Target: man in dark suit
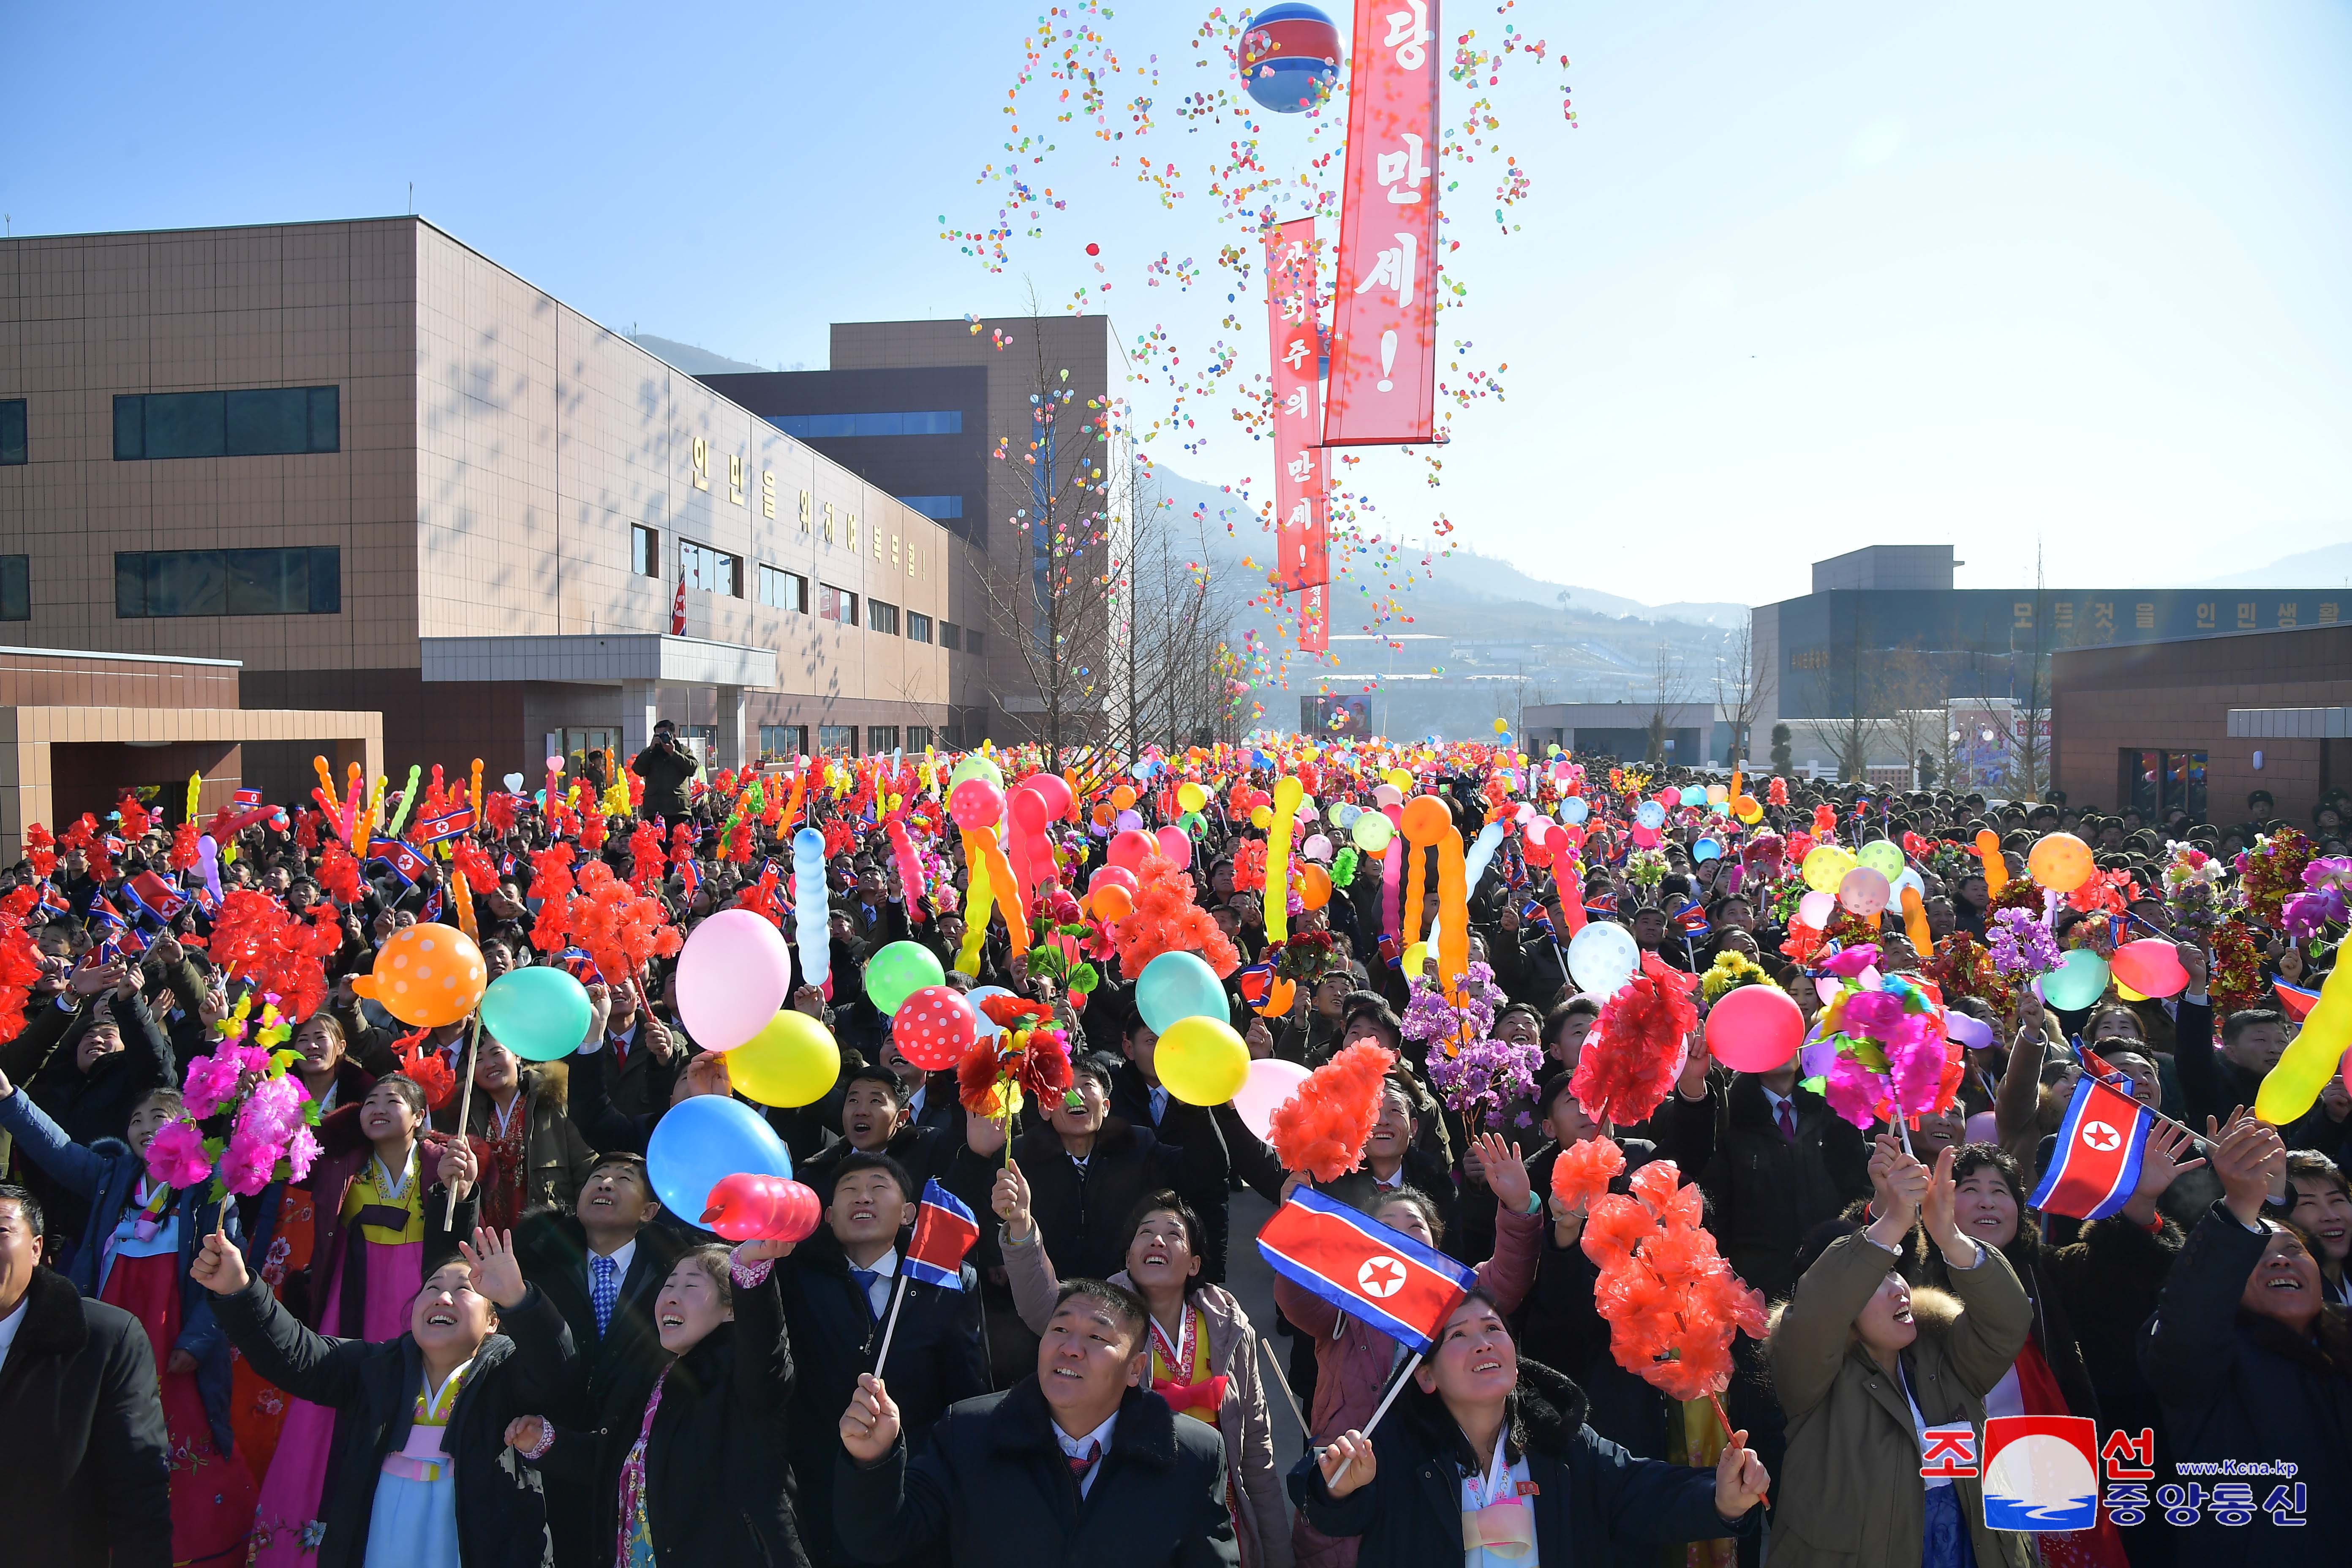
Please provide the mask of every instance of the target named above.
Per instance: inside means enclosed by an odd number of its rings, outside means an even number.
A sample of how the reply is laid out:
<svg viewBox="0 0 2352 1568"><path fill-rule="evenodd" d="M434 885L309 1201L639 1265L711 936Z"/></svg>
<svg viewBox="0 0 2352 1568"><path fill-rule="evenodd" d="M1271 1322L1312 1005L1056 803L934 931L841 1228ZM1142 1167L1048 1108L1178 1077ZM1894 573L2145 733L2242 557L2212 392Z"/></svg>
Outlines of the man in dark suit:
<svg viewBox="0 0 2352 1568"><path fill-rule="evenodd" d="M46 1225L38 1202L22 1187L0 1184L0 1519L5 1519L9 1561L79 1568L166 1568L172 1560L170 1461L153 1349L138 1319L117 1308L81 1298L63 1277L39 1265Z"/></svg>
<svg viewBox="0 0 2352 1568"><path fill-rule="evenodd" d="M598 1159L571 1214L544 1209L524 1216L515 1234L515 1250L528 1283L537 1286L567 1322L578 1351L579 1378L565 1409L550 1413L562 1424L596 1431L638 1421L663 1359L652 1309L687 1239L678 1230L650 1223L659 1213L644 1160L635 1154L614 1152ZM611 1516L618 1474L587 1487L547 1475L550 1524L558 1568L602 1568L610 1563L615 1525Z"/></svg>
<svg viewBox="0 0 2352 1568"><path fill-rule="evenodd" d="M1130 1291L1096 1280L1065 1280L1032 1375L1007 1392L961 1402L936 1425L928 1452L912 1453L903 1434L901 1413L887 1379L866 1374L836 1425L846 1458L834 1466L835 1513L845 1547L861 1563L890 1563L942 1544L958 1568L1020 1568L1044 1562L1080 1568L1204 1568L1238 1563L1237 1547L1226 1506L1223 1439L1207 1423L1179 1417L1149 1387L1148 1309Z"/></svg>
<svg viewBox="0 0 2352 1568"><path fill-rule="evenodd" d="M899 1163L885 1154L857 1152L845 1155L835 1169L824 1226L793 1251L781 1286L796 1373L792 1434L804 1543L818 1564L854 1562L834 1528L832 1471L839 1452L838 1413L856 1392L860 1374L873 1373L895 1294L904 1291L889 1337L887 1369L909 1447L922 1452L932 1426L952 1403L984 1394L988 1387L977 1276L968 1264L961 1271L961 1286L953 1289L901 1275L902 1241L917 1213L915 1181Z"/></svg>
<svg viewBox="0 0 2352 1568"><path fill-rule="evenodd" d="M795 1165L795 1177L816 1192L820 1203L830 1205L834 1177L845 1160L856 1154L887 1154L904 1167L911 1178L910 1202L925 1178L940 1173L955 1150L947 1134L931 1128L916 1126L904 1111L904 1088L892 1069L871 1064L852 1069L841 1082L840 1138Z"/></svg>

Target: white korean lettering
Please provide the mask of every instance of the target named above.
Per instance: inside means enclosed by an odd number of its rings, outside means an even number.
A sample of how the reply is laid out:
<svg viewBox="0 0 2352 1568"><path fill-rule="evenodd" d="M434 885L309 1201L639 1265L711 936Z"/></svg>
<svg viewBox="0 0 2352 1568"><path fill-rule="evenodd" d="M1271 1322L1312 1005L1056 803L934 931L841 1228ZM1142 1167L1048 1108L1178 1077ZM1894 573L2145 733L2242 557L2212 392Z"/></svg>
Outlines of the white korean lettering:
<svg viewBox="0 0 2352 1568"><path fill-rule="evenodd" d="M1427 61L1425 46L1430 40L1427 0L1406 0L1411 9L1387 13L1388 33L1381 47L1396 49L1396 64L1407 71L1419 71Z"/></svg>
<svg viewBox="0 0 2352 1568"><path fill-rule="evenodd" d="M1398 233L1399 247L1378 249L1375 266L1360 283L1354 292L1360 295L1380 285L1385 284L1395 290L1398 310L1409 309L1412 302L1417 270L1415 262L1417 241L1411 233Z"/></svg>
<svg viewBox="0 0 2352 1568"><path fill-rule="evenodd" d="M1376 180L1387 189L1388 199L1393 204L1419 204L1423 198L1420 187L1429 175L1429 167L1423 160L1425 143L1420 136L1406 132L1403 136L1406 146L1402 152L1379 153L1376 157ZM1399 189L1401 181L1411 188Z"/></svg>

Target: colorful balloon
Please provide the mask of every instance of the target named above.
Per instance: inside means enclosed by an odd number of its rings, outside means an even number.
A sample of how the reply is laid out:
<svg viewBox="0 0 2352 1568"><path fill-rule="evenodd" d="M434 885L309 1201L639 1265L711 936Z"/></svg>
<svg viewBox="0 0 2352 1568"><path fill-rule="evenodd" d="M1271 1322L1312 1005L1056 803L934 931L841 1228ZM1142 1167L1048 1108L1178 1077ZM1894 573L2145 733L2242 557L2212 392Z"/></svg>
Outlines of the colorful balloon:
<svg viewBox="0 0 2352 1568"><path fill-rule="evenodd" d="M1281 114L1301 113L1328 100L1337 81L1341 47L1337 27L1328 16L1314 5L1285 0L1251 14L1241 44L1239 68L1244 88L1252 100L1269 111Z"/></svg>
<svg viewBox="0 0 2352 1568"><path fill-rule="evenodd" d="M488 973L478 947L459 930L431 921L396 931L377 952L371 973L355 978L352 988L360 995L373 998L395 1018L415 1027L440 1027L467 1018L484 995Z"/></svg>
<svg viewBox="0 0 2352 1568"><path fill-rule="evenodd" d="M581 983L570 972L552 966L532 966L510 970L488 984L482 996L481 1010L483 1030L519 1057L530 1061L551 1061L569 1056L582 1046L593 1019L593 1005Z"/></svg>
<svg viewBox="0 0 2352 1568"><path fill-rule="evenodd" d="M890 1037L907 1060L928 1073L955 1068L978 1036L978 1013L962 994L943 984L934 984L910 993L891 1017Z"/></svg>
<svg viewBox="0 0 2352 1568"><path fill-rule="evenodd" d="M2063 893L2072 892L2091 879L2096 871L2091 849L2081 838L2067 833L2052 833L2035 841L2028 855L2028 872L2038 885Z"/></svg>
<svg viewBox="0 0 2352 1568"><path fill-rule="evenodd" d="M2093 1005L2105 992L2109 979L2109 965L2089 948L2069 949L2060 969L2040 976L2038 982L2042 999L2051 1008L2061 1011L2081 1011Z"/></svg>
<svg viewBox="0 0 2352 1568"><path fill-rule="evenodd" d="M1194 1106L1213 1106L1229 1102L1246 1082L1251 1060L1244 1041L1223 1016L1195 1016L1179 1020L1171 1027L1160 1031L1154 1053L1154 1067L1161 1085L1177 1100Z"/></svg>
<svg viewBox="0 0 2352 1568"><path fill-rule="evenodd" d="M740 1173L724 1177L713 1186L701 1216L702 1226L730 1240L739 1242L758 1239L796 1243L813 1235L822 1216L822 1206L814 1190L800 1183L763 1173Z"/></svg>
<svg viewBox="0 0 2352 1568"><path fill-rule="evenodd" d="M731 1088L759 1103L778 1108L793 1108L813 1103L831 1089L840 1074L840 1051L835 1040L821 1021L795 1009L779 1011L759 1033L729 1054L727 1062Z"/></svg>
<svg viewBox="0 0 2352 1568"><path fill-rule="evenodd" d="M708 1206L713 1190L728 1176L744 1173L790 1178L793 1171L791 1156L779 1136L754 1108L720 1094L690 1096L669 1108L655 1126L646 1144L647 1173L662 1205L681 1215L700 1215Z"/></svg>
<svg viewBox="0 0 2352 1568"><path fill-rule="evenodd" d="M686 941L675 973L678 1018L694 1042L706 1050L732 1050L760 1032L784 1005L792 979L792 955L776 926L751 910L729 909L715 913L698 924Z"/></svg>
<svg viewBox="0 0 2352 1568"><path fill-rule="evenodd" d="M1309 1076L1309 1070L1302 1065L1270 1058L1250 1061L1244 1087L1232 1097L1233 1106L1244 1123L1262 1142L1270 1139L1271 1118L1275 1111L1294 1098Z"/></svg>
<svg viewBox="0 0 2352 1568"><path fill-rule="evenodd" d="M2174 942L2161 939L2144 939L2117 947L2111 961L2111 971L2120 985L2127 986L2147 997L2163 998L2176 995L2188 987L2189 976L2179 957Z"/></svg>
<svg viewBox="0 0 2352 1568"><path fill-rule="evenodd" d="M1794 999L1776 986L1757 984L1739 986L1723 995L1706 1015L1706 1041L1707 1053L1738 1072L1766 1072L1783 1066L1798 1052L1805 1034L1805 1018Z"/></svg>
<svg viewBox="0 0 2352 1568"><path fill-rule="evenodd" d="M944 968L931 949L915 942L903 940L887 944L867 960L865 968L865 988L868 999L884 1016L893 1016L910 994L928 987L939 987L944 984Z"/></svg>
<svg viewBox="0 0 2352 1568"><path fill-rule="evenodd" d="M1854 857L1841 847L1834 845L1818 845L1807 854L1801 868L1802 878L1807 886L1818 891L1834 894L1855 864Z"/></svg>
<svg viewBox="0 0 2352 1568"><path fill-rule="evenodd" d="M1188 951L1172 951L1160 954L1146 964L1136 984L1137 1006L1144 1020L1158 1034L1164 1036L1179 1022L1194 1016L1227 1017L1229 1010L1222 984L1203 958Z"/></svg>
<svg viewBox="0 0 2352 1568"><path fill-rule="evenodd" d="M1639 950L1631 932L1622 926L1609 921L1594 921L1588 924L1570 940L1568 953L1570 972L1580 991L1606 999L1625 985L1640 966Z"/></svg>

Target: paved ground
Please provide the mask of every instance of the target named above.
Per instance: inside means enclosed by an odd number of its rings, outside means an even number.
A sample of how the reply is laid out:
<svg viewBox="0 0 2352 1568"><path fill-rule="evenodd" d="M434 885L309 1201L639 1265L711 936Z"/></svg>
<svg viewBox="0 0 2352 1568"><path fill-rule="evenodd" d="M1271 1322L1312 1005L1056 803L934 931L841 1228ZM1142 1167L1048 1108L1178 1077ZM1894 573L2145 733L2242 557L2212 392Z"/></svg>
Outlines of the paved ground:
<svg viewBox="0 0 2352 1568"><path fill-rule="evenodd" d="M1273 1206L1255 1192L1244 1189L1233 1194L1229 1205L1228 1289L1237 1297L1265 1342L1270 1346L1286 1372L1292 1341L1274 1331L1276 1314L1272 1291L1273 1275L1254 1241L1259 1226L1273 1213ZM1259 1381L1265 1385L1277 1466L1286 1472L1304 1451L1304 1432L1268 1372L1261 1353L1258 1370Z"/></svg>

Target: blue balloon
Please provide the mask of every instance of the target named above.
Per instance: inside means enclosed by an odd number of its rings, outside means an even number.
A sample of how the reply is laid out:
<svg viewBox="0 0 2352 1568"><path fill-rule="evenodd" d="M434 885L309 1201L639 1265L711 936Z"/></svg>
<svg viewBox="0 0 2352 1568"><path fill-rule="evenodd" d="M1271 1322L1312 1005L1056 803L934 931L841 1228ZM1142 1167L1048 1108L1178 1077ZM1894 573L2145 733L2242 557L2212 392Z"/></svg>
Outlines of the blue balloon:
<svg viewBox="0 0 2352 1568"><path fill-rule="evenodd" d="M651 1133L646 1151L648 1172L656 1194L665 1205L689 1224L698 1225L712 1188L726 1176L740 1173L765 1173L789 1179L793 1170L786 1145L753 1108L722 1095L698 1095L680 1101L665 1113Z"/></svg>
<svg viewBox="0 0 2352 1568"><path fill-rule="evenodd" d="M806 862L822 867L824 860L825 839L823 833L812 827L803 827L794 834L793 840L793 854L796 864Z"/></svg>
<svg viewBox="0 0 2352 1568"><path fill-rule="evenodd" d="M1558 809L1559 816L1564 823L1570 825L1579 825L1586 820L1590 813L1589 804L1580 796L1570 796L1562 801Z"/></svg>
<svg viewBox="0 0 2352 1568"><path fill-rule="evenodd" d="M1150 960L1137 981L1137 1005L1145 1022L1157 1033L1165 1033L1181 1020L1200 1016L1228 1019L1229 1011L1222 983L1202 958L1190 952L1171 951Z"/></svg>
<svg viewBox="0 0 2352 1568"><path fill-rule="evenodd" d="M2061 969L2040 976L2037 983L2043 1001L2055 1010L2071 1012L2089 1008L2105 991L2109 978L2109 965L2095 952L2084 947L2067 951Z"/></svg>
<svg viewBox="0 0 2352 1568"><path fill-rule="evenodd" d="M1654 830L1662 827L1665 820L1665 809L1659 802L1654 800L1643 800L1636 809L1636 821L1643 826Z"/></svg>
<svg viewBox="0 0 2352 1568"><path fill-rule="evenodd" d="M1327 100L1337 79L1340 47L1337 27L1328 15L1314 5L1286 1L1264 7L1251 16L1242 42L1240 65L1245 89L1255 102L1276 113L1298 113Z"/></svg>
<svg viewBox="0 0 2352 1568"><path fill-rule="evenodd" d="M1722 847L1713 837L1701 837L1693 846L1692 853L1695 863L1720 858Z"/></svg>
<svg viewBox="0 0 2352 1568"><path fill-rule="evenodd" d="M1680 788L1678 799L1682 806L1700 806L1706 805L1707 797L1706 788L1701 785L1686 785Z"/></svg>

